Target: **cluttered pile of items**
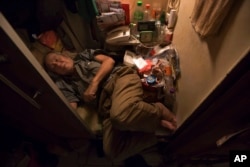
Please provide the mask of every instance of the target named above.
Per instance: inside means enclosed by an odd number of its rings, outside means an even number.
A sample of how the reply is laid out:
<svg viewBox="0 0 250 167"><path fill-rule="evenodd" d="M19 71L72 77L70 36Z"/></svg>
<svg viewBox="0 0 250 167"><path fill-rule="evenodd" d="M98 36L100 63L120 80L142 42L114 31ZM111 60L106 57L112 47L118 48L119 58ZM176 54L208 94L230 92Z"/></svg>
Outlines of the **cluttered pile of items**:
<svg viewBox="0 0 250 167"><path fill-rule="evenodd" d="M140 0L136 1L136 5L130 4L124 4L119 1L97 0L97 5L101 14L97 19L98 24L101 30L107 31L106 43L116 46L123 46L132 45L134 49L128 49L124 47L126 51L124 55L124 64L135 67L138 71L141 77L141 81L144 88L148 94L145 94L145 100L151 101L160 101L170 108L173 108L176 90L176 80L180 74L179 59L177 51L172 42L174 28L177 20L178 4L179 1L177 0L175 5L171 4L172 8L168 8L168 4L163 4L160 6L155 6L155 4L145 4ZM130 5L135 6L130 15ZM161 8L165 5L166 9Z"/></svg>
<svg viewBox="0 0 250 167"><path fill-rule="evenodd" d="M131 35L136 36L142 43L149 44L153 45L161 43L167 43L167 44L171 43L173 34L174 27L177 20L177 9L173 8L168 12L160 7L153 7L155 6L148 3L144 5L140 0L137 3L132 16L132 21L130 24L131 31Z"/></svg>
<svg viewBox="0 0 250 167"><path fill-rule="evenodd" d="M175 48L171 45L166 46L162 48L157 45L151 49L149 51L146 55L136 54L128 50L126 50L124 57L124 64L133 67L137 69L141 79L142 85L145 91L144 97L145 101L152 102L162 102L171 110L174 106L175 98L175 94L177 90L176 84L176 80L177 80L180 74L179 57L177 52Z"/></svg>
<svg viewBox="0 0 250 167"><path fill-rule="evenodd" d="M98 9L100 14L97 17L97 24L100 30L107 31L111 31L116 28L122 26L124 27L119 29L119 28L115 31L119 36L119 32L125 32L129 31L130 36L134 37L140 41L141 43L153 45L158 44L163 42L167 43L171 43L173 35L173 31L177 20L177 5L171 8L167 9L167 5L165 3L166 9L164 9L158 4L156 7L154 2L152 5L148 3L144 5L141 0L137 1L134 9L130 8L135 5L122 3L118 0L119 1L109 0L96 0ZM116 41L112 43L115 44Z"/></svg>
<svg viewBox="0 0 250 167"><path fill-rule="evenodd" d="M119 1L100 0L96 0L97 7L99 12L99 14L96 18L97 20L97 24L100 30L105 31L106 31L118 26L125 25L129 24L130 20L129 19L129 4L123 4Z"/></svg>

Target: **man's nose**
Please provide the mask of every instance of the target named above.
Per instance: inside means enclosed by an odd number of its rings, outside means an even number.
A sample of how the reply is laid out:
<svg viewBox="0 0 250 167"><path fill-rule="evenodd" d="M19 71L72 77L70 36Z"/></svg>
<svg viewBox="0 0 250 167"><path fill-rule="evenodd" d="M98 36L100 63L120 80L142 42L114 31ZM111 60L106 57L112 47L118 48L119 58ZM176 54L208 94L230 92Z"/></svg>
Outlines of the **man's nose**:
<svg viewBox="0 0 250 167"><path fill-rule="evenodd" d="M54 66L58 66L60 63L56 61L52 63Z"/></svg>

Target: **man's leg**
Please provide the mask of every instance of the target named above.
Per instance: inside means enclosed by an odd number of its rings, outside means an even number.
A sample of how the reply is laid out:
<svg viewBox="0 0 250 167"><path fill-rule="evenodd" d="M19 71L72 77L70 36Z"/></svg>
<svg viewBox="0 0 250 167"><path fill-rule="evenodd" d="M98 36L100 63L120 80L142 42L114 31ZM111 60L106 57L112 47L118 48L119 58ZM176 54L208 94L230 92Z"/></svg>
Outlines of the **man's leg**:
<svg viewBox="0 0 250 167"><path fill-rule="evenodd" d="M161 119L162 115L162 111L160 107L154 103L148 103L143 100L143 91L141 81L137 74L127 74L117 79L114 88L111 99L112 101L112 105L110 111L110 118L113 125L117 128L121 130L127 130L134 131L149 132L154 133L156 129L160 127Z"/></svg>
<svg viewBox="0 0 250 167"><path fill-rule="evenodd" d="M157 139L155 135L155 131L161 127L161 121L163 114L163 108L156 103L147 103L143 101L143 91L140 78L136 73L122 74L120 73L115 83L111 99L112 101L112 105L110 111L110 118L104 121L104 137L103 135L104 149L105 153L112 158L116 158L123 159L141 152L147 148L157 143Z"/></svg>
<svg viewBox="0 0 250 167"><path fill-rule="evenodd" d="M103 139L103 145L106 156L112 159L119 160L123 160L129 157L142 152L146 149L152 146L157 144L157 139L153 133L148 133L133 131L121 131L112 126L112 125L109 119L106 119L103 123L103 132L104 130Z"/></svg>

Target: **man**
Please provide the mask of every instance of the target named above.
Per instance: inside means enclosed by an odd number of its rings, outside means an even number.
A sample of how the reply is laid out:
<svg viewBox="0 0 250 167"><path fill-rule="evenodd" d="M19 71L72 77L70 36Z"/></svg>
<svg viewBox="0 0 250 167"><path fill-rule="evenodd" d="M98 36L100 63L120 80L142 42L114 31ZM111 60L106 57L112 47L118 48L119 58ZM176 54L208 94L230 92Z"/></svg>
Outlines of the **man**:
<svg viewBox="0 0 250 167"><path fill-rule="evenodd" d="M163 128L167 130L173 131L177 128L175 116L161 103L148 103L143 100L143 91L140 78L135 69L123 65L119 66L115 66L115 62L112 58L97 50L85 50L72 59L60 53L50 53L45 56L45 66L49 72L53 72L55 82L68 100L71 105L75 110L80 103L98 104L99 113L103 119L103 147L104 151L108 157L121 160L138 153L151 146L157 143L157 139L154 134L156 130Z"/></svg>

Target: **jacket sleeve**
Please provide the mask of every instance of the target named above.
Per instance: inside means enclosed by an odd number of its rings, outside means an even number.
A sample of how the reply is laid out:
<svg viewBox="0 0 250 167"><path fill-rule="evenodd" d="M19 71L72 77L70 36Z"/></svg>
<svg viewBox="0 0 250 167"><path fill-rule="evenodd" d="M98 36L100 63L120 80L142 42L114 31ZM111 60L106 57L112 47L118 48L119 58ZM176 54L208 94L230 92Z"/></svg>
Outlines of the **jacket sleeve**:
<svg viewBox="0 0 250 167"><path fill-rule="evenodd" d="M55 80L55 83L58 87L69 102L78 102L80 101L76 94L75 90L73 89L71 85L67 83L62 79L59 80L59 78L56 82Z"/></svg>

